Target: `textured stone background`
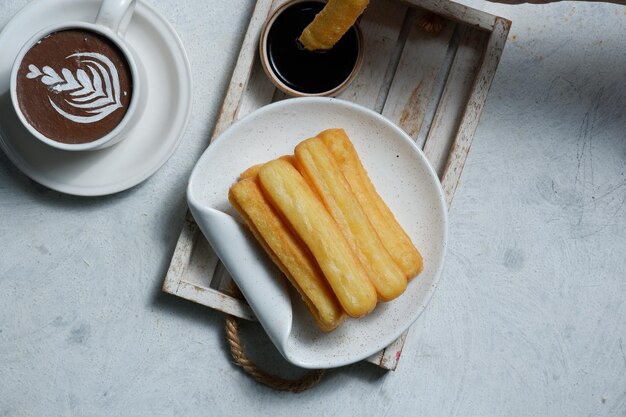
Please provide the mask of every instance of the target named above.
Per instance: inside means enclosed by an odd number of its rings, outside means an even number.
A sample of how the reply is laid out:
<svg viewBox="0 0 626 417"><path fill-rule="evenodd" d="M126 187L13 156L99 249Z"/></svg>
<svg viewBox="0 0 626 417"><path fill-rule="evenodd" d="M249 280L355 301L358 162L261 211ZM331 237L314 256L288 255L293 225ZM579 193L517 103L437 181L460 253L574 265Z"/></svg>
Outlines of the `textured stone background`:
<svg viewBox="0 0 626 417"><path fill-rule="evenodd" d="M319 387L300 395L278 394L253 382L230 363L222 333L222 315L159 291L186 210L184 191L190 170L208 141L254 3L250 0L172 2L167 0L149 1L169 19L181 36L191 60L195 84L193 117L180 147L166 165L142 185L110 197L87 199L61 195L31 182L0 153L0 416L98 416L247 415L271 411L274 416L364 415L483 416L626 416L626 6L570 2L541 6L509 6L467 0L470 5L513 20L512 30L451 210L450 248L443 278L430 306L411 330L398 371L386 374L363 362L329 373ZM260 331L253 326L244 327L245 339L258 348L257 358L289 375L298 373L283 362ZM28 1L1 0L0 27Z"/></svg>

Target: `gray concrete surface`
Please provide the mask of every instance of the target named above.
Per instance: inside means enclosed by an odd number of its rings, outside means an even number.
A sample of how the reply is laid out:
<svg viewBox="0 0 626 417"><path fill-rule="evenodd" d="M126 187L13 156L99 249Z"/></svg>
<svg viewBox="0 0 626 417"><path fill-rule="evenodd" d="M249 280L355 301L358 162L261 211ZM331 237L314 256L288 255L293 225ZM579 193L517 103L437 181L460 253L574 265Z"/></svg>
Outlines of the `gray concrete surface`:
<svg viewBox="0 0 626 417"><path fill-rule="evenodd" d="M450 248L443 278L430 306L411 330L398 371L386 374L364 362L330 372L319 386L301 395L277 393L255 383L230 363L222 332L222 315L159 291L186 210L184 191L190 170L206 145L254 2L250 1L149 1L168 17L181 36L191 59L195 84L193 117L182 143L168 163L144 184L114 196L89 199L61 195L31 182L0 153L0 416L211 416L271 414L275 416L359 415L364 416L624 416L626 407L626 7L601 3L574 3L510 6L468 1L472 5L513 20L512 30L451 210ZM245 326L245 339L257 348L256 358L290 376L299 372L284 363L257 327ZM0 26L4 25L27 0L1 0Z"/></svg>

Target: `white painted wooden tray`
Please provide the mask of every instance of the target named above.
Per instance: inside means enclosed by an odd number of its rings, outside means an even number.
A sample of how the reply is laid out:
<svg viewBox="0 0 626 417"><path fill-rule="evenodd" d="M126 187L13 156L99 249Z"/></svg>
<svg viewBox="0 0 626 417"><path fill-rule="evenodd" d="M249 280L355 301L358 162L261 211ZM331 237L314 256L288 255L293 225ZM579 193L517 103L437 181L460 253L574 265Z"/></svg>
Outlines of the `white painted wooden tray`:
<svg viewBox="0 0 626 417"><path fill-rule="evenodd" d="M381 113L404 129L424 151L440 177L448 205L452 200L493 78L509 32L511 21L445 0L371 0L360 22L365 42L364 62L358 77L337 97L363 105ZM246 320L256 320L246 302L229 295L230 278L193 220L192 215L188 214L163 284L163 291L182 297ZM271 83L263 72L258 56L258 40L263 23L285 0L258 0L255 7L212 138L216 137L238 119L271 102L285 98ZM407 331L399 339L367 360L383 368L393 370L398 365ZM435 34L426 33L418 22L431 12L443 18L443 29Z"/></svg>

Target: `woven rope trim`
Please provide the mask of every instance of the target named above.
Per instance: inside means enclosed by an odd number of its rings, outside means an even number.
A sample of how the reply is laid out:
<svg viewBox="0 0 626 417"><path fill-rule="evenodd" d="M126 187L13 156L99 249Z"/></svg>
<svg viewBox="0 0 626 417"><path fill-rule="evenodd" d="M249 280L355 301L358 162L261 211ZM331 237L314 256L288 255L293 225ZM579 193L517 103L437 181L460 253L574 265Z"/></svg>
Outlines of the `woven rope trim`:
<svg viewBox="0 0 626 417"><path fill-rule="evenodd" d="M418 25L426 32L432 34L438 34L442 30L444 25L444 21L441 17L437 15L432 13L428 13L418 19Z"/></svg>
<svg viewBox="0 0 626 417"><path fill-rule="evenodd" d="M258 368L248 357L245 353L240 340L238 323L235 317L228 315L226 319L225 331L231 354L236 365L241 366L245 372L258 382L279 391L286 391L296 393L304 391L318 384L326 371L323 370L315 370L298 379L294 380L285 379L268 373Z"/></svg>

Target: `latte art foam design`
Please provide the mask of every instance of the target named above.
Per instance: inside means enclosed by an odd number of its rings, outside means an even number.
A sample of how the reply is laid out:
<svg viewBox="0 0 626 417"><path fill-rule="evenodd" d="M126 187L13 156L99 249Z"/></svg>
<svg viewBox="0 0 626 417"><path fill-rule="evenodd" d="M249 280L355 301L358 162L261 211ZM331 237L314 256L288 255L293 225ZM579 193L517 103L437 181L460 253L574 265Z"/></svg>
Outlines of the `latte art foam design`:
<svg viewBox="0 0 626 417"><path fill-rule="evenodd" d="M86 64L86 69L78 69L75 74L66 68L62 68L60 76L51 66L43 66L41 70L35 65L29 64L27 78L39 81L49 87L49 91L57 95L67 92L68 97L63 100L75 110L77 114L72 114L64 110L56 104L52 97L48 96L49 103L57 113L74 122L84 124L95 123L105 118L116 110L122 107L120 96L120 82L118 72L111 60L102 54L93 52L80 52L68 56L64 59L77 58Z"/></svg>

